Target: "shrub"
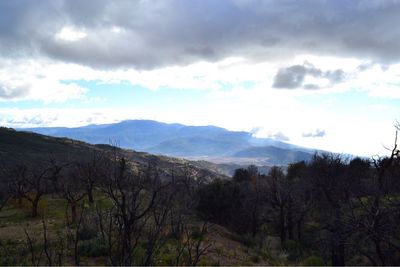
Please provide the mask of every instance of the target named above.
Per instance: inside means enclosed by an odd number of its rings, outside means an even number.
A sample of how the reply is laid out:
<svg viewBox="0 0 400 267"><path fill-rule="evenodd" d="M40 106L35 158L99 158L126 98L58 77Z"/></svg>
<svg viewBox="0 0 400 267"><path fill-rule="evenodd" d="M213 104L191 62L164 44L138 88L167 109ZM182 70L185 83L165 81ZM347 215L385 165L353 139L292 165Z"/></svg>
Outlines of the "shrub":
<svg viewBox="0 0 400 267"><path fill-rule="evenodd" d="M201 229L199 228L201 227L194 226L192 228L191 226L191 231L190 235L192 239L198 240L204 237L203 236Z"/></svg>
<svg viewBox="0 0 400 267"><path fill-rule="evenodd" d="M303 266L325 266L325 262L324 261L321 257L315 256L311 256L307 258L303 261Z"/></svg>
<svg viewBox="0 0 400 267"><path fill-rule="evenodd" d="M252 255L251 257L251 261L255 263L259 263L260 261L260 256L258 255Z"/></svg>
<svg viewBox="0 0 400 267"><path fill-rule="evenodd" d="M19 208L29 213L32 211L32 203L25 198L16 198L14 197L9 200L10 205L11 205L16 208ZM38 204L38 213L41 214L42 214L48 210L48 199L46 196L42 196ZM34 193L30 193L30 197L34 197Z"/></svg>
<svg viewBox="0 0 400 267"><path fill-rule="evenodd" d="M292 240L288 240L286 243L286 248L288 255L288 259L291 260L296 260L300 255L299 251L300 252L298 243L296 241Z"/></svg>
<svg viewBox="0 0 400 267"><path fill-rule="evenodd" d="M98 233L98 229L93 220L84 220L78 232L78 239L81 240L90 240L97 237Z"/></svg>
<svg viewBox="0 0 400 267"><path fill-rule="evenodd" d="M136 265L141 265L144 261L146 254L145 244L140 242L134 251L134 257Z"/></svg>
<svg viewBox="0 0 400 267"><path fill-rule="evenodd" d="M97 237L97 231L96 229L83 227L83 228L80 229L78 233L78 239L81 240L90 240L96 237Z"/></svg>
<svg viewBox="0 0 400 267"><path fill-rule="evenodd" d="M158 263L162 265L171 266L176 264L176 255L172 253L170 253L162 255Z"/></svg>
<svg viewBox="0 0 400 267"><path fill-rule="evenodd" d="M98 257L107 255L107 247L103 239L93 239L91 240L87 240L83 241L78 244L78 250L80 254L80 255L90 257Z"/></svg>
<svg viewBox="0 0 400 267"><path fill-rule="evenodd" d="M255 237L254 237L250 234L244 234L246 235L242 235L241 238L240 242L247 247L252 248L256 247L257 243L257 241Z"/></svg>

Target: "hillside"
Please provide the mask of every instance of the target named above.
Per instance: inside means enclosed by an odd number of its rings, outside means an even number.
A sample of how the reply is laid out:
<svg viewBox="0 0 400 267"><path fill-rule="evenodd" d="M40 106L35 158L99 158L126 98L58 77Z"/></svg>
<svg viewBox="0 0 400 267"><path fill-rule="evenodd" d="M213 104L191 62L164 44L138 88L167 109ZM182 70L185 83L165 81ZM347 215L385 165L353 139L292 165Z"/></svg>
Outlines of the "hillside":
<svg viewBox="0 0 400 267"><path fill-rule="evenodd" d="M84 142L66 138L52 137L30 132L19 131L9 128L0 127L0 162L3 166L18 165L30 165L41 164L53 159L59 162L71 162L89 159L94 152L100 153L109 151L114 148L109 145L92 145ZM161 171L165 172L169 172L174 169L188 168L193 173L197 173L203 177L211 180L222 176L216 172L196 166L190 162L186 160L162 156L158 156L142 152L138 152L130 150L119 149L119 153L137 165L145 167L149 164L156 164Z"/></svg>
<svg viewBox="0 0 400 267"><path fill-rule="evenodd" d="M157 154L172 156L189 158L198 157L203 157L203 159L217 163L225 158L230 158L230 163L237 164L243 163L243 158L253 157L263 158L262 165L269 166L274 164L281 165L286 165L294 160L308 160L314 152L312 150L300 147L268 138L254 138L251 133L230 131L225 129L213 126L187 126L180 124L169 124L148 120L131 120L113 124L92 125L74 128L32 128L24 130L59 137L66 137L94 144L108 144L110 140L117 141L121 147Z"/></svg>
<svg viewBox="0 0 400 267"><path fill-rule="evenodd" d="M204 221L197 215L194 204L197 198L194 194L202 184L226 178L215 171L197 166L186 160L115 148L109 145L92 145L71 139L53 137L1 127L0 134L0 265L162 265L250 265L259 264L266 265L269 258L267 254L260 255L257 250L247 246L243 238L227 228ZM96 177L93 193L94 200L90 201L89 195L84 190L88 173L82 174L78 170L90 170L90 165L78 165L88 161L94 153L103 153L110 156L115 149L118 153L118 166L118 171L114 173L101 168L104 173ZM128 214L134 218L123 222L128 226L132 221L137 229L129 231L139 242L138 247L131 248L132 254L128 253L128 260L118 258L121 238L127 238L127 233L119 237L119 214ZM62 171L57 180L41 179L39 174L50 160L54 160L58 163L73 163ZM137 176L129 176L129 169L124 176L119 174L123 162L122 158L127 158L127 167L136 166L149 171L142 180ZM31 196L37 195L41 192L37 207L37 214L33 215L32 210ZM179 232L180 238L175 237L174 227L175 223L180 224L184 232ZM188 253L197 253L194 246L198 246L203 252L194 258L188 257ZM155 243L156 252L149 251L148 239ZM122 187L115 184L120 179L127 179ZM99 221L107 226L108 231L98 225ZM105 237L113 238L113 242L107 243ZM130 201L128 205L117 205L126 201ZM182 258L179 251L184 252Z"/></svg>
<svg viewBox="0 0 400 267"><path fill-rule="evenodd" d="M234 154L235 157L244 158L265 158L269 163L279 165L286 165L294 162L311 159L312 155L309 153L302 151L284 149L272 146L265 146L263 147L251 147L240 151Z"/></svg>
<svg viewBox="0 0 400 267"><path fill-rule="evenodd" d="M397 265L400 260L397 247L390 245L398 243L400 230L397 221L399 214L399 192L398 179L400 171L399 150L393 150L391 157L378 159L375 169L369 160L360 158L348 159L340 155L329 154L317 155L307 162L302 161L288 166L286 171L281 167L272 167L267 175L259 173L254 166L238 170L230 180L219 174L219 165L201 161L195 162L117 148L106 144L94 145L66 138L58 138L0 127L0 265L144 265L173 266L220 265L295 265L312 266L335 265L368 265L382 259L390 265ZM304 156L300 150L290 155L283 149L265 146L240 151L237 157L258 162L260 155L278 154L280 160L295 160ZM374 222L370 211L376 209L376 202L379 209L373 216L386 223L376 229L359 227L365 222ZM379 233L383 256L373 250ZM58 169L46 164L50 160L68 164ZM105 153L101 161L90 161L94 153ZM380 186L383 190L377 195L373 189ZM220 163L229 171L229 166Z"/></svg>

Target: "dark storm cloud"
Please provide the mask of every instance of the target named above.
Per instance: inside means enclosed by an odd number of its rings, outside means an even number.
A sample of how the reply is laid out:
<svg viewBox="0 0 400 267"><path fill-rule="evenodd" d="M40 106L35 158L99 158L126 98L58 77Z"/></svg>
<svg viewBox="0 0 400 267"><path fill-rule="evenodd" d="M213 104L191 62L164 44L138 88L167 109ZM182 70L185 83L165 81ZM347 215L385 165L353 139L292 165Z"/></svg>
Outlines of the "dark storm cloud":
<svg viewBox="0 0 400 267"><path fill-rule="evenodd" d="M302 136L308 138L324 137L326 135L325 130L323 130L317 129L315 132L303 133Z"/></svg>
<svg viewBox="0 0 400 267"><path fill-rule="evenodd" d="M332 84L341 83L345 78L345 72L339 69L332 71L323 71L315 67L307 62L303 65L295 65L285 68L280 68L274 78L273 85L274 88L293 89L301 88L310 89L320 89L319 85L311 84L303 84L304 80L306 76L311 76L317 78L324 78L328 80Z"/></svg>
<svg viewBox="0 0 400 267"><path fill-rule="evenodd" d="M321 76L321 71L313 67L309 67L300 65L295 65L287 68L283 68L279 70L274 79L273 88L282 88L293 89L301 87L303 84L304 79L306 75L315 76Z"/></svg>
<svg viewBox="0 0 400 267"><path fill-rule="evenodd" d="M181 0L161 1L116 1L94 0L77 1L55 0L30 1L18 0L16 1L0 1L0 54L4 57L45 57L97 67L113 68L117 67L154 68L169 65L186 64L200 60L214 61L230 56L240 56L255 60L278 60L302 53L341 56L349 56L389 64L400 60L400 28L395 25L400 25L400 1L350 1L346 0L324 1L308 0L304 1L288 0L265 1L253 0L246 1L238 0L201 0L185 1ZM72 42L58 40L55 36L66 25L88 33L85 38ZM294 70L299 76L294 80L284 76L289 86L296 87L302 78L301 70ZM341 73L331 73L331 79L341 79ZM119 33L112 30L119 29Z"/></svg>

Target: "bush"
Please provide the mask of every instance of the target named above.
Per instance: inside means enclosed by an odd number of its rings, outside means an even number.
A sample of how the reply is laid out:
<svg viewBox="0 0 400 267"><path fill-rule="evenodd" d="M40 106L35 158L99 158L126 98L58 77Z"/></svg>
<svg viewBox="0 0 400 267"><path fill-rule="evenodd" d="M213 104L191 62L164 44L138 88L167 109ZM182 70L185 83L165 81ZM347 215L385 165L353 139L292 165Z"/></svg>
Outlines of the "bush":
<svg viewBox="0 0 400 267"><path fill-rule="evenodd" d="M84 227L80 229L78 233L78 239L81 240L90 240L96 237L97 237L97 230L92 228L86 228Z"/></svg>
<svg viewBox="0 0 400 267"><path fill-rule="evenodd" d="M172 253L168 253L170 254L163 254L158 263L162 265L171 266L176 264L176 255Z"/></svg>
<svg viewBox="0 0 400 267"><path fill-rule="evenodd" d="M78 232L78 239L81 240L90 240L96 238L98 235L98 230L96 225L95 224L94 220L83 220L83 222Z"/></svg>
<svg viewBox="0 0 400 267"><path fill-rule="evenodd" d="M78 250L80 255L90 257L98 257L107 255L107 247L103 239L93 239L91 240L87 240L83 241L78 244Z"/></svg>
<svg viewBox="0 0 400 267"><path fill-rule="evenodd" d="M16 208L19 208L23 210L28 213L30 213L32 210L32 203L25 198L16 198L14 197L9 200L10 205L11 205ZM42 214L48 210L48 199L46 196L42 196L38 204L38 213L41 214ZM30 197L34 197L34 193L30 193Z"/></svg>
<svg viewBox="0 0 400 267"><path fill-rule="evenodd" d="M146 254L145 244L140 242L134 251L134 257L136 265L140 265L144 262Z"/></svg>
<svg viewBox="0 0 400 267"><path fill-rule="evenodd" d="M198 263L198 266L220 266L220 262L218 261L211 261L207 259L203 259L205 258L201 259Z"/></svg>
<svg viewBox="0 0 400 267"><path fill-rule="evenodd" d="M251 248L255 248L257 245L257 239L250 234L245 234L240 236L240 240L237 240L247 247Z"/></svg>
<svg viewBox="0 0 400 267"><path fill-rule="evenodd" d="M293 240L288 240L286 244L286 250L288 254L288 259L291 260L296 260L300 255L300 251L299 246L297 242Z"/></svg>
<svg viewBox="0 0 400 267"><path fill-rule="evenodd" d="M202 239L204 237L200 227L194 226L192 228L191 226L191 231L190 235L192 239L197 240Z"/></svg>
<svg viewBox="0 0 400 267"><path fill-rule="evenodd" d="M251 261L255 263L259 263L260 261L260 256L258 255L252 255L251 257Z"/></svg>
<svg viewBox="0 0 400 267"><path fill-rule="evenodd" d="M307 258L303 261L303 266L325 266L325 262L324 261L321 257L315 256L311 256Z"/></svg>

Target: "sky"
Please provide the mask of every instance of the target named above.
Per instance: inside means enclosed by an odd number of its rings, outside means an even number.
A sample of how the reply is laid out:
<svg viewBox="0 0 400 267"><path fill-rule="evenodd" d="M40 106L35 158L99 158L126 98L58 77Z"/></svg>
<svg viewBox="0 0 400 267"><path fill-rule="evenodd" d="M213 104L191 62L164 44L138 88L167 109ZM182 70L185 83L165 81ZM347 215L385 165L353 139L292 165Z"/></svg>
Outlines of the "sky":
<svg viewBox="0 0 400 267"><path fill-rule="evenodd" d="M394 142L395 124L400 116L400 1L364 0L305 0L301 1L291 0L151 0L121 1L92 0L78 1L56 0L0 0L0 125L17 128L51 126L64 126L69 127L116 122L128 119L149 119L170 123L174 122L190 125L215 125L231 130L248 131L259 137L268 137L302 146L364 156L385 155Z"/></svg>

